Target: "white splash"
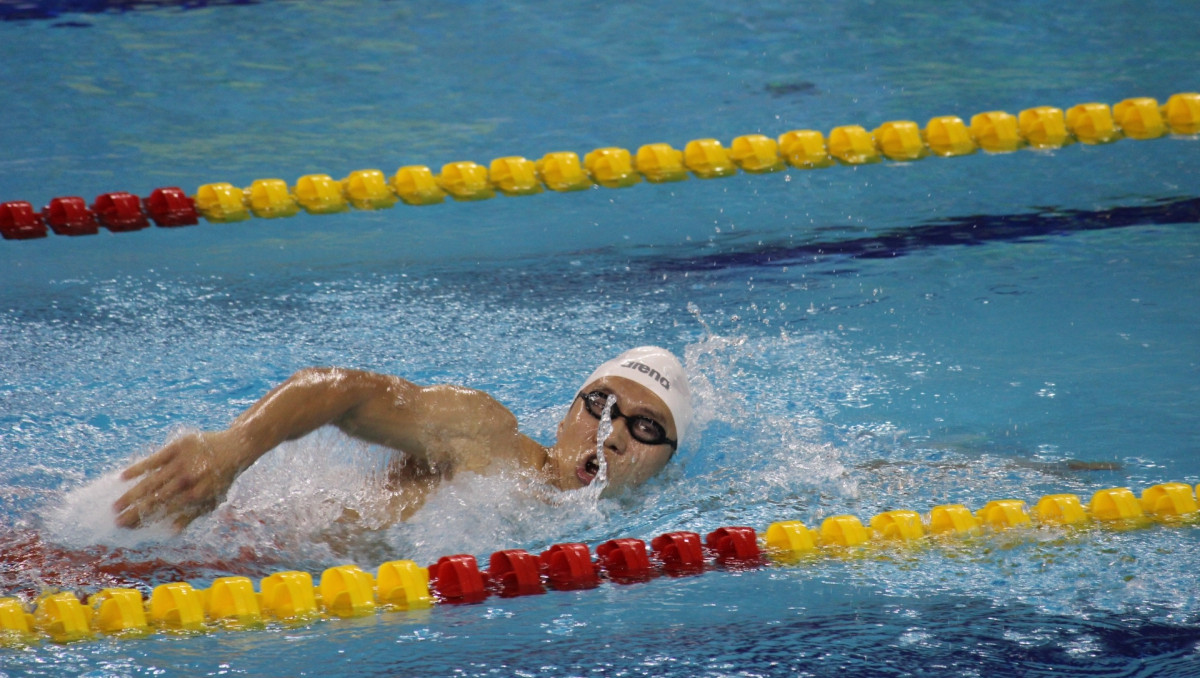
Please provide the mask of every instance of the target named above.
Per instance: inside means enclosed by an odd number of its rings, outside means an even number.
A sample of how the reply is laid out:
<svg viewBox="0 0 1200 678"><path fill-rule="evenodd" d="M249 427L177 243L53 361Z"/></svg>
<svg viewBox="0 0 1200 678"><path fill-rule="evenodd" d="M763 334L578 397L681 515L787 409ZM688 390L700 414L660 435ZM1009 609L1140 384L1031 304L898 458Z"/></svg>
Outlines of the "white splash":
<svg viewBox="0 0 1200 678"><path fill-rule="evenodd" d="M602 489L607 486L608 481L607 474L608 467L604 449L605 443L612 433L613 427L611 413L617 402L616 395L609 394L597 429L596 444L597 457L599 470L592 484L599 485Z"/></svg>
<svg viewBox="0 0 1200 678"><path fill-rule="evenodd" d="M135 547L167 540L174 536L174 531L164 523L155 524L136 530L118 528L115 523L116 513L112 507L113 503L135 484L133 480L128 481L120 479L120 470L114 470L84 485L66 493L60 502L53 505L44 517L45 535L49 540L73 548L80 548L97 544L105 544L118 547Z"/></svg>
<svg viewBox="0 0 1200 678"><path fill-rule="evenodd" d="M613 427L611 412L615 405L617 400L615 395L609 394L597 429L596 438L596 449L598 470L591 483L581 489L573 492L581 495L586 501L594 502L600 498L608 485L608 466L604 449L605 443L612 434Z"/></svg>

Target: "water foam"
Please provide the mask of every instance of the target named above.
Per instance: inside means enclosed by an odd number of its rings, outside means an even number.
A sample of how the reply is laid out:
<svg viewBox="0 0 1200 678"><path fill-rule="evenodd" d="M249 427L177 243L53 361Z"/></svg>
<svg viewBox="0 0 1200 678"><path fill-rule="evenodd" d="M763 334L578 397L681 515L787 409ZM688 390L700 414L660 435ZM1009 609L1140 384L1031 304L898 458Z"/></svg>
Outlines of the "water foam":
<svg viewBox="0 0 1200 678"><path fill-rule="evenodd" d="M121 480L119 469L107 473L86 484L64 493L59 502L50 505L43 518L45 538L69 548L82 548L97 545L131 548L142 547L161 543L173 537L174 532L166 523L156 523L140 529L132 530L118 528L115 523L116 513L112 507L113 503L128 490L134 486L135 481Z"/></svg>

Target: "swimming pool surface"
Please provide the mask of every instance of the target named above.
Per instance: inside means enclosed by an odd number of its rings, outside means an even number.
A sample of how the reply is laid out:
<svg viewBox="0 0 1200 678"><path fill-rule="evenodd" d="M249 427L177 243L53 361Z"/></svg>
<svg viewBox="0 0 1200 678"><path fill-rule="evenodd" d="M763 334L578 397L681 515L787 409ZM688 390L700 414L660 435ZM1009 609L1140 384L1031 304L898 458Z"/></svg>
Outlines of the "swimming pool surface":
<svg viewBox="0 0 1200 678"><path fill-rule="evenodd" d="M357 563L368 569L397 557L428 564L443 555L634 537L797 519L815 527L824 517L1016 498L1200 480L1200 203L1197 138L1166 139L761 175L320 216L0 243L0 595L37 593L44 585L88 592L117 580L141 585ZM1200 7L1183 2L978 7L917 2L612 4L426 3L377 1L142 6L0 22L0 80L7 100L0 125L0 202L129 191L329 174L546 153L740 135L957 115L1199 91ZM1200 528L1159 526L1136 530L1015 530L954 544L628 585L244 631L0 648L0 675L395 675L458 676L1195 675L1200 672ZM611 501L552 495L523 478L455 478L408 524L351 535L335 526L343 506L377 512L372 487L386 453L323 430L267 456L240 479L218 511L177 537L110 528L115 471L184 428L220 428L279 381L306 365L345 365L485 389L514 411L528 434L548 444L575 390L598 362L648 342L676 350L690 368L700 428L661 478Z"/></svg>

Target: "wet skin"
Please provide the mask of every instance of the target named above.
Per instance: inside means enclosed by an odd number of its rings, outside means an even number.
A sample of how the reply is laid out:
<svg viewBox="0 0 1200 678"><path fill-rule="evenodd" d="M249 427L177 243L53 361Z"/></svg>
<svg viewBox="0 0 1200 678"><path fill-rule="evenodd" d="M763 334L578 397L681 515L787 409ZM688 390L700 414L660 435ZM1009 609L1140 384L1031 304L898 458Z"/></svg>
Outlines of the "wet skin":
<svg viewBox="0 0 1200 678"><path fill-rule="evenodd" d="M114 504L117 525L129 528L164 519L180 529L220 504L236 477L278 444L297 439L324 425L336 426L348 435L399 451L389 473L391 521L406 519L422 506L429 492L461 470L489 476L507 469L529 472L560 490L583 488L595 479L598 421L577 397L559 427L557 443L547 448L519 432L515 415L482 391L443 385L423 387L394 376L336 368L310 368L296 373L237 418L226 430L185 434L125 469L121 478L138 482ZM669 444L647 445L631 437L625 419L617 419L604 445L610 492L642 483L664 467L673 451ZM675 423L665 405L649 389L622 377L608 376L586 386L616 396L622 414L648 416L663 425L669 438L676 438Z"/></svg>

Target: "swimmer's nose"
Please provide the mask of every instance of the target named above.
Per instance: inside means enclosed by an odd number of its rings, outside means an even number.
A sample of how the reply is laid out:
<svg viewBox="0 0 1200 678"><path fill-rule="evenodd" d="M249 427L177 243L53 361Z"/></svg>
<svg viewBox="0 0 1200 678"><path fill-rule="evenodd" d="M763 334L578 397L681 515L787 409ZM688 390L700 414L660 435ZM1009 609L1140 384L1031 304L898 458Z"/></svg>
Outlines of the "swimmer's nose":
<svg viewBox="0 0 1200 678"><path fill-rule="evenodd" d="M610 450L615 453L621 455L625 453L629 438L629 432L623 420L619 422L614 421L612 431L605 441L604 446L606 450Z"/></svg>

